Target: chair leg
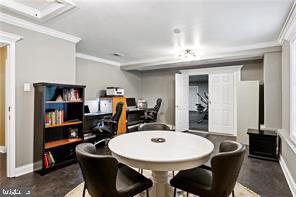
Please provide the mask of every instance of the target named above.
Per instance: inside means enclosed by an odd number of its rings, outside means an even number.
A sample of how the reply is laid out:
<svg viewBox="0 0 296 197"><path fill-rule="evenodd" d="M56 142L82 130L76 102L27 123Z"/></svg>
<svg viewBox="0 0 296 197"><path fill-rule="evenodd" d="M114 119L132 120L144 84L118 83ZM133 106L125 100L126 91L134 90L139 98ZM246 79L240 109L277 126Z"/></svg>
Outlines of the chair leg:
<svg viewBox="0 0 296 197"><path fill-rule="evenodd" d="M143 169L141 169L141 173L143 176Z"/></svg>
<svg viewBox="0 0 296 197"><path fill-rule="evenodd" d="M232 190L232 197L235 197L234 190Z"/></svg>
<svg viewBox="0 0 296 197"><path fill-rule="evenodd" d="M187 191L186 197L190 196L189 195L189 193Z"/></svg>
<svg viewBox="0 0 296 197"><path fill-rule="evenodd" d="M176 192L177 188L175 186L174 190L174 194L173 197L176 197Z"/></svg>
<svg viewBox="0 0 296 197"><path fill-rule="evenodd" d="M149 190L147 188L146 192L146 196L149 197Z"/></svg>
<svg viewBox="0 0 296 197"><path fill-rule="evenodd" d="M175 175L174 170L173 172L172 170L173 176L174 178Z"/></svg>
<svg viewBox="0 0 296 197"><path fill-rule="evenodd" d="M84 182L84 187L82 197L85 197L86 188L86 184Z"/></svg>

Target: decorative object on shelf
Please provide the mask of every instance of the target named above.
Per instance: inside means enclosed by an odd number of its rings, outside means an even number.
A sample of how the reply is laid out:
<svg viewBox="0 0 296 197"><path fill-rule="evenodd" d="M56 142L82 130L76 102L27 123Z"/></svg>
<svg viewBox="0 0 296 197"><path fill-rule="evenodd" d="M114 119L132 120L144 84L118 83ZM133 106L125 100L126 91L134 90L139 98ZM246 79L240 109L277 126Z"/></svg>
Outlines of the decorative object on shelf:
<svg viewBox="0 0 296 197"><path fill-rule="evenodd" d="M70 138L78 138L78 128L70 128L68 129L69 137Z"/></svg>
<svg viewBox="0 0 296 197"><path fill-rule="evenodd" d="M62 95L59 95L56 100L58 102L62 102L63 100Z"/></svg>
<svg viewBox="0 0 296 197"><path fill-rule="evenodd" d="M63 89L63 100L66 101L81 101L81 99L77 88L72 88L70 89Z"/></svg>
<svg viewBox="0 0 296 197"><path fill-rule="evenodd" d="M137 103L138 104L138 108L143 109L144 109L148 108L148 104L146 100L142 99L139 99Z"/></svg>

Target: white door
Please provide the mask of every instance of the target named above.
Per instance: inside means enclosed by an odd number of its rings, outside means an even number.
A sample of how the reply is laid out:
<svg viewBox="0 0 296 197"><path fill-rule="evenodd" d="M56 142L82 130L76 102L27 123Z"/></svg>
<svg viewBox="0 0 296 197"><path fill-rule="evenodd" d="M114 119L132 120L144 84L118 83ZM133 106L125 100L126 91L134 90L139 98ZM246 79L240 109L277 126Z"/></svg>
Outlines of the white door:
<svg viewBox="0 0 296 197"><path fill-rule="evenodd" d="M210 132L230 134L235 135L234 127L234 73L218 73L216 74L210 74L209 77L209 130Z"/></svg>
<svg viewBox="0 0 296 197"><path fill-rule="evenodd" d="M259 122L259 81L242 81L238 83L237 84L237 124L237 141L241 143L249 145L249 137L247 134L247 129L250 128L258 128Z"/></svg>
<svg viewBox="0 0 296 197"><path fill-rule="evenodd" d="M175 123L176 131L182 131L189 130L189 76L185 74L175 74Z"/></svg>

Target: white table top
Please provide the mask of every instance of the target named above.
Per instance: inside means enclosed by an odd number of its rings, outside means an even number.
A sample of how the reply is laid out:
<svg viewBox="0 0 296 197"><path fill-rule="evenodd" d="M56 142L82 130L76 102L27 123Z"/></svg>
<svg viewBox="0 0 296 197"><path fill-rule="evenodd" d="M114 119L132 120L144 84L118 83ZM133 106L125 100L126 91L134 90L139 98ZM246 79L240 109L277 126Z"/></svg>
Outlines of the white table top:
<svg viewBox="0 0 296 197"><path fill-rule="evenodd" d="M109 147L112 152L121 157L128 159L146 162L168 163L195 160L209 156L212 153L214 146L210 141L205 138L195 135L186 133L169 131L144 131L142 132L137 132L125 134L116 137L112 139L109 143ZM151 141L151 138L164 138L166 141L163 143L156 143Z"/></svg>

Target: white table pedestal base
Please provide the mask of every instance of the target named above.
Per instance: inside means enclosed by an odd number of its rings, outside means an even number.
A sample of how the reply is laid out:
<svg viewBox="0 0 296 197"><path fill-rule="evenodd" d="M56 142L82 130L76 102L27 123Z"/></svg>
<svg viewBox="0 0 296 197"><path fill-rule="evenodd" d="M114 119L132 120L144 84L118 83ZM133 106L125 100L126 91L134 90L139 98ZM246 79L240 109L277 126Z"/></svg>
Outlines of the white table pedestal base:
<svg viewBox="0 0 296 197"><path fill-rule="evenodd" d="M169 197L173 196L173 190L171 186L169 185L168 172L166 171L152 171L152 176L153 186L151 192L151 197Z"/></svg>

